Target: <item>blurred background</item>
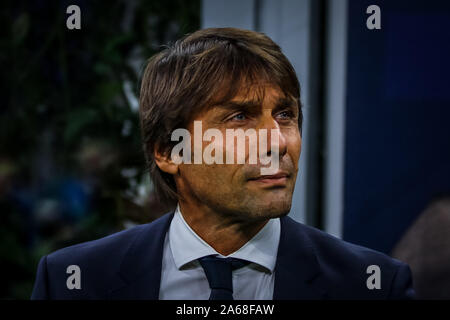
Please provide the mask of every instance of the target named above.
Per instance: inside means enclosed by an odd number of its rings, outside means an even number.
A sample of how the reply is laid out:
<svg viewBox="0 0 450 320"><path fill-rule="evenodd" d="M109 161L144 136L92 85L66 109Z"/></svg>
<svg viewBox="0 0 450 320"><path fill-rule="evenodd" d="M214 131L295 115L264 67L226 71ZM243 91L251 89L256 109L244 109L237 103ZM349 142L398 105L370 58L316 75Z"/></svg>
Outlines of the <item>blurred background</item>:
<svg viewBox="0 0 450 320"><path fill-rule="evenodd" d="M62 247L99 238L135 225L152 221L171 209L156 200L145 165L140 139L138 116L139 81L146 60L167 44L190 32L207 27L236 27L264 32L279 44L296 69L302 87L305 121L300 169L290 216L298 221L317 227L345 240L381 251L410 264L419 298L450 299L450 2L435 0L241 0L21 1L4 0L1 5L0 76L3 101L0 105L0 262L1 272L0 299L30 299L39 258ZM66 8L74 3L81 8L81 30L68 30ZM372 4L380 7L381 29L368 29L366 23L371 14L365 11Z"/></svg>
<svg viewBox="0 0 450 320"><path fill-rule="evenodd" d="M65 246L101 237L134 225L151 221L167 211L165 206L155 201L151 182L145 170L145 161L141 146L138 113L139 78L146 60L160 50L162 46L200 28L200 1L10 1L2 1L0 22L3 35L0 42L1 82L3 101L0 108L0 253L2 276L0 287L0 298L17 299L29 299L32 290L38 259L43 255ZM81 30L67 30L66 25L66 8L72 4L79 5L81 12Z"/></svg>

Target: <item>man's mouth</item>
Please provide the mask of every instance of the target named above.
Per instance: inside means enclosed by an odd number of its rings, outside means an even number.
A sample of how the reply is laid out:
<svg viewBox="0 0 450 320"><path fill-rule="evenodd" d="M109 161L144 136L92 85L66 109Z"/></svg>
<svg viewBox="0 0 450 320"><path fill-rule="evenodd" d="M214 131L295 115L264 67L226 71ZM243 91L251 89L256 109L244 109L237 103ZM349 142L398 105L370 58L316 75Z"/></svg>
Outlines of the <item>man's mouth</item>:
<svg viewBox="0 0 450 320"><path fill-rule="evenodd" d="M254 178L252 178L248 179L249 182L253 182L272 186L285 186L290 176L288 173L284 172L279 172L279 173L272 175L261 175Z"/></svg>

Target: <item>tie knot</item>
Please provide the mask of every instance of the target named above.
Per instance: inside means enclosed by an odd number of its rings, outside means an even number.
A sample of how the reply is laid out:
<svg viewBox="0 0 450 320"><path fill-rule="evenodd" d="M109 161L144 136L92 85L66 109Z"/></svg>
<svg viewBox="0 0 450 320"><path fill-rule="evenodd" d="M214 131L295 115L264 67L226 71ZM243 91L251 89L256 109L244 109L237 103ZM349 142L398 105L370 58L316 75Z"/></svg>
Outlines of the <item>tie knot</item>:
<svg viewBox="0 0 450 320"><path fill-rule="evenodd" d="M207 278L212 291L210 299L216 299L215 295L217 295L220 291L220 299L232 299L233 288L232 283L232 271L243 267L250 262L243 260L235 258L221 258L213 256L207 256L202 258L198 259L205 272Z"/></svg>

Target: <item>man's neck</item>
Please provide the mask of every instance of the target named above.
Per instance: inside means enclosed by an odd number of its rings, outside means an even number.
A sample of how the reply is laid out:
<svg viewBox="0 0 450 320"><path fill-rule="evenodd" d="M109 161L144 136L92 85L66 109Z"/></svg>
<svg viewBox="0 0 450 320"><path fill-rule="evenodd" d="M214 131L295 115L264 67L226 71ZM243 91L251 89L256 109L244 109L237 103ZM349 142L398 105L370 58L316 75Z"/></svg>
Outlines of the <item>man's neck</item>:
<svg viewBox="0 0 450 320"><path fill-rule="evenodd" d="M256 223L250 223L242 221L224 219L224 217L218 213L205 206L200 207L190 205L189 203L180 201L179 205L183 218L194 232L220 254L226 256L238 250L257 234L266 224L269 220L260 221Z"/></svg>

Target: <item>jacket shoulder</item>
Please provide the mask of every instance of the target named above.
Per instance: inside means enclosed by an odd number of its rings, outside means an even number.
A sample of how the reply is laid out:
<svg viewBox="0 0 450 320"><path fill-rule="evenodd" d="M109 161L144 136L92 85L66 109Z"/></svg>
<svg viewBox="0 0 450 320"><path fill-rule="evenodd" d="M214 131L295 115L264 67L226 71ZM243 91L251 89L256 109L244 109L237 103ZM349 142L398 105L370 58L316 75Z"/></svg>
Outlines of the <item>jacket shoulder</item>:
<svg viewBox="0 0 450 320"><path fill-rule="evenodd" d="M331 296L338 298L364 299L413 298L411 273L408 265L381 252L345 241L320 230L294 221L290 219L291 229L301 235L303 240L308 242L316 257L317 261L329 287Z"/></svg>
<svg viewBox="0 0 450 320"><path fill-rule="evenodd" d="M316 253L323 262L332 262L336 264L346 264L350 263L352 265L358 264L377 263L392 267L399 267L402 263L402 262L391 257L384 253L359 245L351 243L315 228L298 223L299 232L305 233L310 240Z"/></svg>
<svg viewBox="0 0 450 320"><path fill-rule="evenodd" d="M40 265L45 263L46 273L48 299L106 299L107 288L112 286L114 281L118 281L116 274L119 270L123 258L130 247L146 226L147 225L139 225L96 240L85 242L60 249L42 258ZM77 272L80 280L78 289L84 290L69 290L67 283L72 275L74 276Z"/></svg>
<svg viewBox="0 0 450 320"><path fill-rule="evenodd" d="M124 282L121 272L123 267L131 268L137 272L143 268L137 262L145 260L147 256L151 256L151 252L145 252L154 250L162 242L160 238L164 236L164 231L170 221L170 215L166 215L150 223L136 226L96 240L85 242L60 249L42 258L39 264L35 285L32 298L39 299L106 299L110 290ZM80 290L69 289L69 281L75 280L70 277L78 273Z"/></svg>

